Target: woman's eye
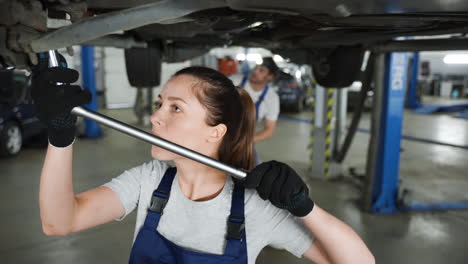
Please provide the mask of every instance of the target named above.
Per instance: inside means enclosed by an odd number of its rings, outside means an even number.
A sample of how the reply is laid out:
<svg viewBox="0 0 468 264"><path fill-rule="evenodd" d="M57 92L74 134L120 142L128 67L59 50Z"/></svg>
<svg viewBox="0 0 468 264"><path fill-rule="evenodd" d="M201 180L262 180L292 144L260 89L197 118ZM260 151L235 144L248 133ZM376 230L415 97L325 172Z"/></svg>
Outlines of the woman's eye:
<svg viewBox="0 0 468 264"><path fill-rule="evenodd" d="M157 110L161 108L162 104L163 103L157 102L155 102L154 105L155 110Z"/></svg>
<svg viewBox="0 0 468 264"><path fill-rule="evenodd" d="M174 105L172 107L175 112L180 112L181 110L178 106Z"/></svg>

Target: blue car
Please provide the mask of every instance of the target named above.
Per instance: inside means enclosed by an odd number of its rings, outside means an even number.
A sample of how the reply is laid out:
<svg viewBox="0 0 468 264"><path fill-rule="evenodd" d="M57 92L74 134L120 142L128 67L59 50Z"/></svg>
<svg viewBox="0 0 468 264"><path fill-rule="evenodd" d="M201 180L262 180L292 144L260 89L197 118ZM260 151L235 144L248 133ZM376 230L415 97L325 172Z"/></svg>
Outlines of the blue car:
<svg viewBox="0 0 468 264"><path fill-rule="evenodd" d="M281 71L278 75L273 85L277 88L277 92L280 99L280 108L282 112L293 112L297 113L302 112L307 105L309 100L310 94L308 90L312 89L311 84L309 86L304 79L304 81L288 73Z"/></svg>
<svg viewBox="0 0 468 264"><path fill-rule="evenodd" d="M34 106L27 100L29 91L29 77L22 71L0 70L0 157L9 157L17 155L23 147L25 142L30 142L34 139L41 141L41 144L47 143L47 135L46 128L34 115Z"/></svg>

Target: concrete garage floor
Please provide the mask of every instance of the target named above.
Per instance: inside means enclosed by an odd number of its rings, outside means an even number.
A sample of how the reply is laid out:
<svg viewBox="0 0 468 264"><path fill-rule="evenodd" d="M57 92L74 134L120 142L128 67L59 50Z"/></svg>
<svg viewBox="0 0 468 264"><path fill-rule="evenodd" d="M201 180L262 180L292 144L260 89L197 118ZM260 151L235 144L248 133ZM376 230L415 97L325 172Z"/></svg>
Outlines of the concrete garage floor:
<svg viewBox="0 0 468 264"><path fill-rule="evenodd" d="M311 195L318 204L349 224L361 235L376 257L378 263L466 263L468 238L468 211L432 212L415 212L393 215L374 215L361 212L356 205L360 190L348 180L328 182L307 178L308 153L306 148L310 130L306 123L281 120L273 140L257 145L262 160L277 159L290 164L304 176L311 187ZM45 149L25 149L17 158L0 161L0 220L0 263L127 263L134 229L135 213L128 217L122 222L115 222L65 237L46 237L41 230L38 205L38 192L39 176L45 153ZM427 200L468 199L468 150L403 140L400 173L403 182ZM150 159L149 146L137 140L105 128L105 137L98 140L80 140L75 144L74 171L75 188L78 192L101 185L125 170ZM405 113L404 134L462 145L468 145L468 121L445 116L422 116ZM369 134L358 132L345 164L364 172ZM287 252L266 248L258 258L257 263L309 263L302 259L297 259ZM132 123L136 121L130 110L110 110L108 114L118 119ZM365 115L360 128L369 129L369 116ZM308 119L311 114L303 113L294 117Z"/></svg>

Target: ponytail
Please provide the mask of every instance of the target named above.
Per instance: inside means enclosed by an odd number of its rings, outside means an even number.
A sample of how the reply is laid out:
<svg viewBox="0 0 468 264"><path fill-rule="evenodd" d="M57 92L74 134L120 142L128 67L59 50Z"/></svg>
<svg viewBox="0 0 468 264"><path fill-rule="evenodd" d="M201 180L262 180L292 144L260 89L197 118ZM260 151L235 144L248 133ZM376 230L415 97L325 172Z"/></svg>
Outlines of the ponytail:
<svg viewBox="0 0 468 264"><path fill-rule="evenodd" d="M241 118L239 126L239 140L237 144L238 148L233 148L233 156L240 161L238 162L245 165L241 168L248 170L253 169L254 165L254 152L253 145L255 126L256 121L255 112L255 106L250 96L246 90L242 88L237 88L240 98L242 105L241 114Z"/></svg>

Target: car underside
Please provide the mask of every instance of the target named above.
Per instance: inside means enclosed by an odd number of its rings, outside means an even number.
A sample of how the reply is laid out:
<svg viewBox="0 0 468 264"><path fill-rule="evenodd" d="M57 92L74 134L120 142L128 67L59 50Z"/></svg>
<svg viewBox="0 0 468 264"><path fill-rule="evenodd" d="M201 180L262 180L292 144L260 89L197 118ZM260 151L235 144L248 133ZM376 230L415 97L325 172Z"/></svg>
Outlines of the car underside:
<svg viewBox="0 0 468 264"><path fill-rule="evenodd" d="M315 75L321 85L341 87L355 79L361 64L364 51L374 47L398 42L397 37L444 35L451 34L450 39L464 41L464 34L468 32L468 1L445 2L433 0L399 1L381 0L355 1L337 0L333 1L277 0L206 0L202 1L182 0L153 1L147 0L128 1L120 0L51 0L43 1L31 0L0 0L0 63L5 67L13 66L26 69L37 62L36 53L82 44L101 46L111 46L129 49L136 48L156 48L161 52L161 61L172 62L182 61L203 54L213 47L228 46L262 47L300 64L311 64ZM333 72L348 71L355 69L340 79Z"/></svg>

